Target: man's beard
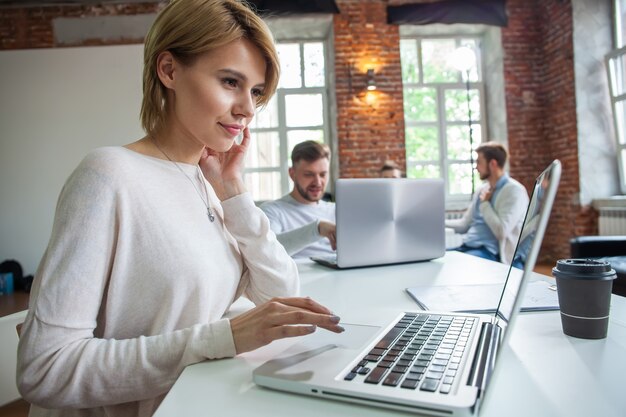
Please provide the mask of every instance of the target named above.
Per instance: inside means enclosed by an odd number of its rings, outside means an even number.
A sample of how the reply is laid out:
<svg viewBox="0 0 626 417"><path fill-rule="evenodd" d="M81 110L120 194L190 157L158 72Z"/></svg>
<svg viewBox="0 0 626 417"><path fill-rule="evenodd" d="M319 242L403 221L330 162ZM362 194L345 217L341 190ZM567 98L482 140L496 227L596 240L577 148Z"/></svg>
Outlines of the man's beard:
<svg viewBox="0 0 626 417"><path fill-rule="evenodd" d="M485 180L486 180L490 177L491 173L491 171L489 167L487 167L487 172L483 174L481 172L480 177L480 179L484 181Z"/></svg>
<svg viewBox="0 0 626 417"><path fill-rule="evenodd" d="M311 197L305 189L301 187L298 183L295 183L295 186L298 192L301 196L303 198L308 201L313 202L317 202L321 199L322 195L319 196L321 197L315 198Z"/></svg>

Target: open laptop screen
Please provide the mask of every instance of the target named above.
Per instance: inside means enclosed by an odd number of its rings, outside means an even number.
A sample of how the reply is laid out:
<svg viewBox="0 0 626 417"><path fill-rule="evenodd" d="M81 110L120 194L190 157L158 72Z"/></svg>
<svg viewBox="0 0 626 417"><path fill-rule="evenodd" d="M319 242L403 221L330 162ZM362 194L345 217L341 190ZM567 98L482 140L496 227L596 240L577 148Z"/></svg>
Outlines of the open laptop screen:
<svg viewBox="0 0 626 417"><path fill-rule="evenodd" d="M545 230L560 177L561 167L559 161L555 161L542 172L536 179L518 241L513 260L522 259L524 263L525 274L521 270L510 265L504 288L495 315L508 323L514 310L518 308L516 300L524 297L516 297L521 289L523 275L528 275L534 267L540 246L533 244L538 236L542 236Z"/></svg>

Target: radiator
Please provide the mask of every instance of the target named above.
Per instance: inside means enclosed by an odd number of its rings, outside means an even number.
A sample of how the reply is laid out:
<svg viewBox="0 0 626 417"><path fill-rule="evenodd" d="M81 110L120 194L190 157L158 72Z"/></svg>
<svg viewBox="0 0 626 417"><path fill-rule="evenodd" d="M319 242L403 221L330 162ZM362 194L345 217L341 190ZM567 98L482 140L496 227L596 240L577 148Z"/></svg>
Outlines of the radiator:
<svg viewBox="0 0 626 417"><path fill-rule="evenodd" d="M626 208L620 207L603 207L599 209L599 217L598 219L599 235L626 235Z"/></svg>
<svg viewBox="0 0 626 417"><path fill-rule="evenodd" d="M462 217L464 213L464 211L460 211L456 210L457 211L446 211L445 214L445 219L447 220L458 219Z"/></svg>

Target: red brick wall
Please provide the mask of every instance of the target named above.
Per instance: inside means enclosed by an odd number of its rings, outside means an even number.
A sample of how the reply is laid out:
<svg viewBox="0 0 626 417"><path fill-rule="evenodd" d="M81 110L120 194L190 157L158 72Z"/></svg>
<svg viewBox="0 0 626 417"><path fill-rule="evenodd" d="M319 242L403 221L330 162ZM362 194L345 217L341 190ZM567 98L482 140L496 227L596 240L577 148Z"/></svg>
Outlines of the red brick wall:
<svg viewBox="0 0 626 417"><path fill-rule="evenodd" d="M511 154L511 174L529 188L537 173L556 157L562 160L564 169L561 185L542 251L542 260L551 261L569 255L568 241L571 236L597 233L595 210L579 206L578 199L579 187L572 34L572 10L570 2L557 0L507 0L509 24L502 32L504 55L505 89L509 147ZM403 108L398 26L386 24L386 5L412 2L407 0L336 0L341 13L334 16L334 27L339 175L343 177L374 177L385 159L392 159L401 164L405 163ZM154 3L96 6L0 7L0 49L16 49L56 47L52 26L52 18L109 15L129 15L155 12L160 6ZM366 69L375 68L378 91L366 94ZM107 43L141 43L142 39L126 39ZM103 44L102 40L94 39L82 44Z"/></svg>
<svg viewBox="0 0 626 417"><path fill-rule="evenodd" d="M508 0L509 25L502 32L504 55L505 87L509 147L511 154L511 174L530 189L536 176L552 159L559 158L563 164L563 175L540 259L550 262L569 255L569 237L596 233L596 213L591 207L580 207L578 196L579 190L577 132L573 48L572 8L570 3L557 0ZM404 164L404 129L402 117L402 98L397 26L387 25L384 10L387 4L407 3L404 1L364 0L337 0L341 14L334 17L338 114L338 142L341 177L375 176L382 160L392 158ZM377 80L383 79L383 85L374 97L368 97L363 91L366 65L372 65L372 59L378 59Z"/></svg>
<svg viewBox="0 0 626 417"><path fill-rule="evenodd" d="M573 29L572 8L570 3L557 0L507 0L509 24L502 32L504 55L505 89L509 147L511 155L511 174L528 187L532 186L533 179L552 159L559 158L564 166L561 182L544 242L541 257L543 261L552 261L569 256L569 239L575 235L596 233L596 213L592 208L579 206L579 178L576 103L573 53Z"/></svg>
<svg viewBox="0 0 626 417"><path fill-rule="evenodd" d="M537 1L543 33L543 65L542 92L546 114L544 129L544 142L549 145L550 157L560 159L563 165L562 177L547 235L544 240L544 249L542 255L557 258L569 257L569 238L576 234L576 220L581 214L579 199L580 188L577 137L577 127L573 41L573 20L571 3L555 0Z"/></svg>
<svg viewBox="0 0 626 417"><path fill-rule="evenodd" d="M131 4L87 5L32 6L28 7L0 7L0 50L42 48L48 48L69 45L59 45L55 42L53 30L53 19L61 17L113 16L120 15L132 15L153 13L160 9L159 3L135 3ZM93 39L81 43L81 46L92 45L102 45L143 43L143 39L124 39L104 42L100 39Z"/></svg>
<svg viewBox="0 0 626 417"><path fill-rule="evenodd" d="M339 0L337 3L341 13L334 16L334 30L337 112L338 154L340 177L376 177L385 159L392 159L404 167L405 161L403 103L399 45L399 29L397 25L387 25L386 20L386 10L387 2L383 0ZM374 68L377 87L377 91L366 92L366 68Z"/></svg>

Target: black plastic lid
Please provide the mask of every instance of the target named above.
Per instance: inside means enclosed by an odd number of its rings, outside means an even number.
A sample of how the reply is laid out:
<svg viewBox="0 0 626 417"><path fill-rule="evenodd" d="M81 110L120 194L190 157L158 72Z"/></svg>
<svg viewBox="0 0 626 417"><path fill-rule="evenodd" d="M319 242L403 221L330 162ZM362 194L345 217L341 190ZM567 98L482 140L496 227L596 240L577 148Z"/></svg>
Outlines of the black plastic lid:
<svg viewBox="0 0 626 417"><path fill-rule="evenodd" d="M612 269L609 262L591 259L563 259L557 261L557 265L552 269L552 273L556 278L573 279L604 280L616 279L616 273L614 269Z"/></svg>

